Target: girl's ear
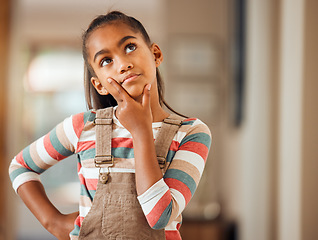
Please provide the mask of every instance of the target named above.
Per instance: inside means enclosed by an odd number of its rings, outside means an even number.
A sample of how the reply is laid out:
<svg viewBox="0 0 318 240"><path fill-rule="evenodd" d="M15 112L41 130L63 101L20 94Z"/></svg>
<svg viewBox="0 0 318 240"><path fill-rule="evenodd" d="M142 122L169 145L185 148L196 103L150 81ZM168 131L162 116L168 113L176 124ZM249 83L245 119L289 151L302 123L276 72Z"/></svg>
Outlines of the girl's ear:
<svg viewBox="0 0 318 240"><path fill-rule="evenodd" d="M163 60L163 54L161 50L157 44L153 43L151 46L151 50L154 56L154 59L156 63L156 67L159 67Z"/></svg>
<svg viewBox="0 0 318 240"><path fill-rule="evenodd" d="M108 95L109 93L106 88L104 88L98 78L94 77L92 77L91 80L91 82L94 87L100 95Z"/></svg>

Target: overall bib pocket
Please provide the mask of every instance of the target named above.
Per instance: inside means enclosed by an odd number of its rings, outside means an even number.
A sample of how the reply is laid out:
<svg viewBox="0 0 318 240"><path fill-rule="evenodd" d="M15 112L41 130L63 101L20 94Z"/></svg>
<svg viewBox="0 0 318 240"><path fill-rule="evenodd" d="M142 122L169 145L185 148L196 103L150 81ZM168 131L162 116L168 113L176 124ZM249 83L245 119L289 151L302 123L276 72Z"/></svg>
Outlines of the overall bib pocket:
<svg viewBox="0 0 318 240"><path fill-rule="evenodd" d="M135 194L113 194L109 195L106 195L104 199L103 213L102 228L103 235L109 237L109 239L116 239L142 240L151 239L151 232L154 231L148 224L137 199Z"/></svg>

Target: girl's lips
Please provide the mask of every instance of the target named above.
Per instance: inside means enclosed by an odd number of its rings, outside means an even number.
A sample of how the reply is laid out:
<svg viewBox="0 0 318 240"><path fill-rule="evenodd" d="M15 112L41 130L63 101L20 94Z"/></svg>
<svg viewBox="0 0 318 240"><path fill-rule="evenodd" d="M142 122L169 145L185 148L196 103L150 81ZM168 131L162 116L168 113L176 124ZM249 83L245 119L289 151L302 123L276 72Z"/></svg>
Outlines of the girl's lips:
<svg viewBox="0 0 318 240"><path fill-rule="evenodd" d="M122 84L128 82L134 81L136 78L140 76L140 74L131 74L127 76L127 78L126 76L122 82Z"/></svg>

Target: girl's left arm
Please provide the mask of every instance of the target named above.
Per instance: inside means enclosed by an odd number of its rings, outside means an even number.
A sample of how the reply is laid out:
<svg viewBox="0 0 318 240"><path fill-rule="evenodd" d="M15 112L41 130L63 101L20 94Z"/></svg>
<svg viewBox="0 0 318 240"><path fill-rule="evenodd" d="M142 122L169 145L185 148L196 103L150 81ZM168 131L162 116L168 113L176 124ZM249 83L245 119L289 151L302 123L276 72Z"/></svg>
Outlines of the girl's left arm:
<svg viewBox="0 0 318 240"><path fill-rule="evenodd" d="M155 229L162 229L174 222L176 226L181 219L177 219L191 199L200 181L211 144L211 134L209 129L204 123L197 119L189 119L184 122L179 131L179 135L184 135L180 143L174 139L175 142L170 149L170 152L175 150L175 154L168 169L163 178L158 181L145 192L137 197L140 203L150 226ZM173 145L179 145L177 149L173 149Z"/></svg>
<svg viewBox="0 0 318 240"><path fill-rule="evenodd" d="M144 130L139 132L133 137L133 141L135 162L135 170L136 186L137 194L140 195L142 194L162 178L162 174L159 166L157 158L154 144L152 128L148 129L145 128Z"/></svg>
<svg viewBox="0 0 318 240"><path fill-rule="evenodd" d="M143 193L159 180L163 177L159 166L157 160L152 129L152 114L150 104L150 95L151 85L146 85L144 89L141 102L138 102L131 98L124 88L112 79L108 79L109 84L108 89L113 97L115 98L118 104L116 111L116 116L123 126L131 133L133 140L135 164L135 173L137 194L139 195Z"/></svg>

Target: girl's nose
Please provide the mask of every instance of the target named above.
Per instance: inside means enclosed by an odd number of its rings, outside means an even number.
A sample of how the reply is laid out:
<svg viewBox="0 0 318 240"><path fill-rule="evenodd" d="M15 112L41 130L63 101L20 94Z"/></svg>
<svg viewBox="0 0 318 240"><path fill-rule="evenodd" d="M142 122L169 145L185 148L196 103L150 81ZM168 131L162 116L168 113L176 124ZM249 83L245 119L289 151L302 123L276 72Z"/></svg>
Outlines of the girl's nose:
<svg viewBox="0 0 318 240"><path fill-rule="evenodd" d="M129 61L125 61L124 60L120 61L119 67L119 71L121 74L126 72L127 71L132 69L133 68L133 64Z"/></svg>

